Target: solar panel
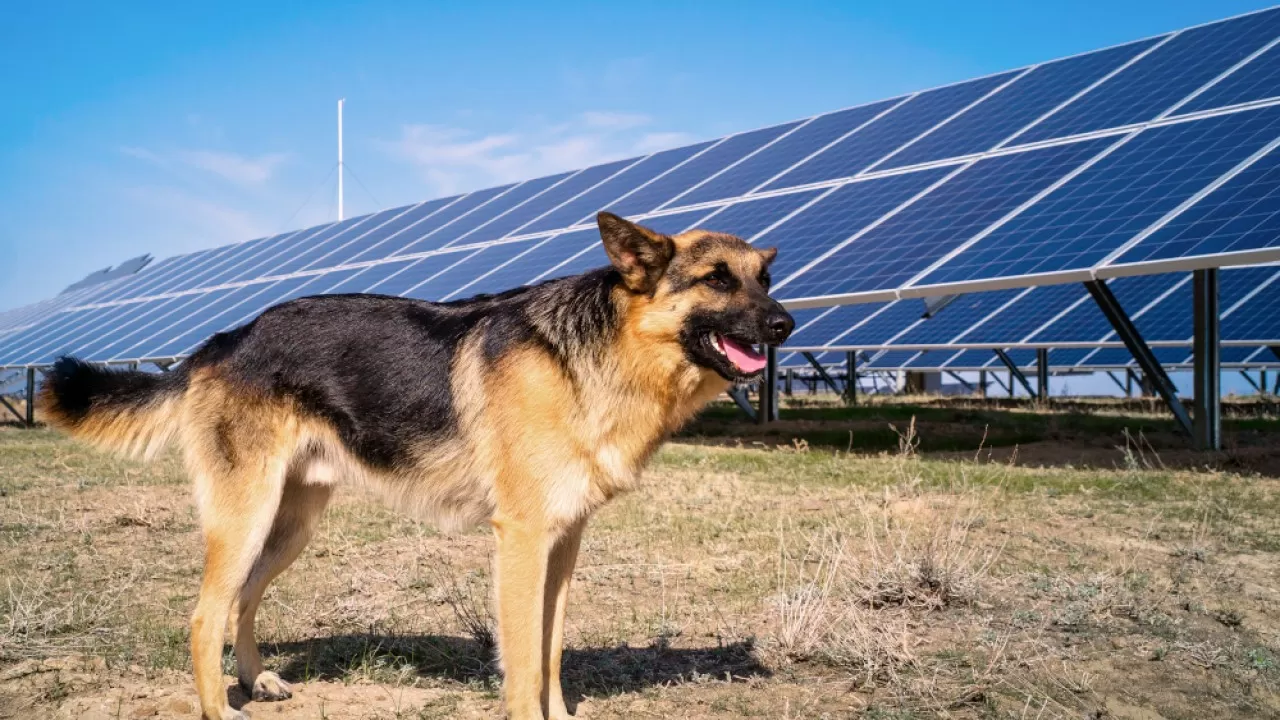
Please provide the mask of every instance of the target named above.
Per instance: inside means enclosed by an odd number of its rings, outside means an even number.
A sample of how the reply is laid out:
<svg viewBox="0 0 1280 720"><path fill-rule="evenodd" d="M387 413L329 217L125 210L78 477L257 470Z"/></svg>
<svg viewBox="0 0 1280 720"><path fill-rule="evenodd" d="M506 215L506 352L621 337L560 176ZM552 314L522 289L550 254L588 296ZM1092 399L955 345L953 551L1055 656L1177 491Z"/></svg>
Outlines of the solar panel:
<svg viewBox="0 0 1280 720"><path fill-rule="evenodd" d="M1280 261L1276 191L1280 168L1280 8L1265 11L1042 64L669 150L397 208L158 261L135 275L78 293L70 302L0 315L0 367L37 363L76 349L100 359L125 361L180 356L206 335L299 293L382 292L431 299L454 299L581 271L607 262L591 227L593 213L607 208L672 233L698 226L738 233L759 246L777 245L776 293L794 309L861 301L873 305L809 314L794 338L821 347L912 341L1037 342L1058 325L1069 338L1097 331L1096 309L1081 310L1081 290L1044 287L981 298L976 295L924 322L918 297L1211 266ZM1159 338L1181 334L1184 317L1159 304L1146 321ZM1235 319L1223 326L1267 333Z"/></svg>

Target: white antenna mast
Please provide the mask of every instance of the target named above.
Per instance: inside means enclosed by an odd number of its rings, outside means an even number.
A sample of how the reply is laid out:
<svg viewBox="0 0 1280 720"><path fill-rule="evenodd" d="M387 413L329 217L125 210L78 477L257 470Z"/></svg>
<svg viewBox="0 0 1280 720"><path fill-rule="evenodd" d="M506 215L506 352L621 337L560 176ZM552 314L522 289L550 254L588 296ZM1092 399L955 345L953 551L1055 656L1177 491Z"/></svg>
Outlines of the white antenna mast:
<svg viewBox="0 0 1280 720"><path fill-rule="evenodd" d="M343 109L345 98L338 100L338 167L337 190L338 195L337 202L337 219L340 221L344 219L344 201L343 178L344 172L343 149Z"/></svg>

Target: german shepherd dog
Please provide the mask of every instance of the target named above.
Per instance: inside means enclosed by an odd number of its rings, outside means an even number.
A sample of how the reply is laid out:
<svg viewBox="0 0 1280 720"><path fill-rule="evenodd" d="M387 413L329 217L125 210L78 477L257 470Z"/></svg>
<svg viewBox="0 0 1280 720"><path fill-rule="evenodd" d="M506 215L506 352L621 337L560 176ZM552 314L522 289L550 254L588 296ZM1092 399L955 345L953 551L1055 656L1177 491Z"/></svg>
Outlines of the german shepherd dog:
<svg viewBox="0 0 1280 720"><path fill-rule="evenodd" d="M220 665L226 629L232 627L239 682L256 702L290 698L291 688L263 665L254 639L254 618L266 586L300 555L339 482L373 485L396 504L449 530L489 522L495 535L495 598L506 713L513 719L569 718L559 681L566 598L584 526L594 510L636 485L641 470L664 439L731 384L758 376L766 362L753 345L782 343L794 328L791 316L768 293L775 249L760 250L732 235L696 230L669 237L605 212L597 222L611 266L497 294L441 304L372 294L306 297L277 305L242 327L213 336L171 374L121 373L62 357L47 375L39 399L49 423L104 448L147 458L175 439L194 483L206 549L202 583L191 623L191 656L203 714L209 720L246 719L229 705Z"/></svg>

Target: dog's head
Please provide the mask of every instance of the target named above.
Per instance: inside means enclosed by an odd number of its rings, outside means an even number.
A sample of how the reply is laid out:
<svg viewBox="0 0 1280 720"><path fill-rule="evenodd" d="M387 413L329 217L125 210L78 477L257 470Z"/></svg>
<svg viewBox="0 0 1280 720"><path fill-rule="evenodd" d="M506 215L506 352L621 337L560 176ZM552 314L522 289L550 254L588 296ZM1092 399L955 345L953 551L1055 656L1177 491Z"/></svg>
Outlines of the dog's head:
<svg viewBox="0 0 1280 720"><path fill-rule="evenodd" d="M646 305L648 335L680 346L689 361L734 382L759 375L766 365L763 349L755 345L776 345L786 340L794 326L794 320L780 304L769 296L769 267L778 252L773 248L760 251L736 236L694 229L674 236L666 236L610 213L599 213L598 220L604 248L628 291L648 298Z"/></svg>

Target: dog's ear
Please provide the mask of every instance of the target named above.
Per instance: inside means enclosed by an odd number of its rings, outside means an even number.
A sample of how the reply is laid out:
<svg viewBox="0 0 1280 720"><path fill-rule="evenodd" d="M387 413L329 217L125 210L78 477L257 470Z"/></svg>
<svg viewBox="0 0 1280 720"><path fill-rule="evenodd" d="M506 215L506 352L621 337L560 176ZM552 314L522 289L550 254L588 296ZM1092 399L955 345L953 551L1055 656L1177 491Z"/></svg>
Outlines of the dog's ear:
<svg viewBox="0 0 1280 720"><path fill-rule="evenodd" d="M638 293L650 293L655 289L674 254L674 244L670 238L648 228L635 224L609 212L599 212L597 218L603 246L612 264L621 274L628 289Z"/></svg>
<svg viewBox="0 0 1280 720"><path fill-rule="evenodd" d="M759 251L765 267L769 267L777 257L778 251L777 247L770 247Z"/></svg>

